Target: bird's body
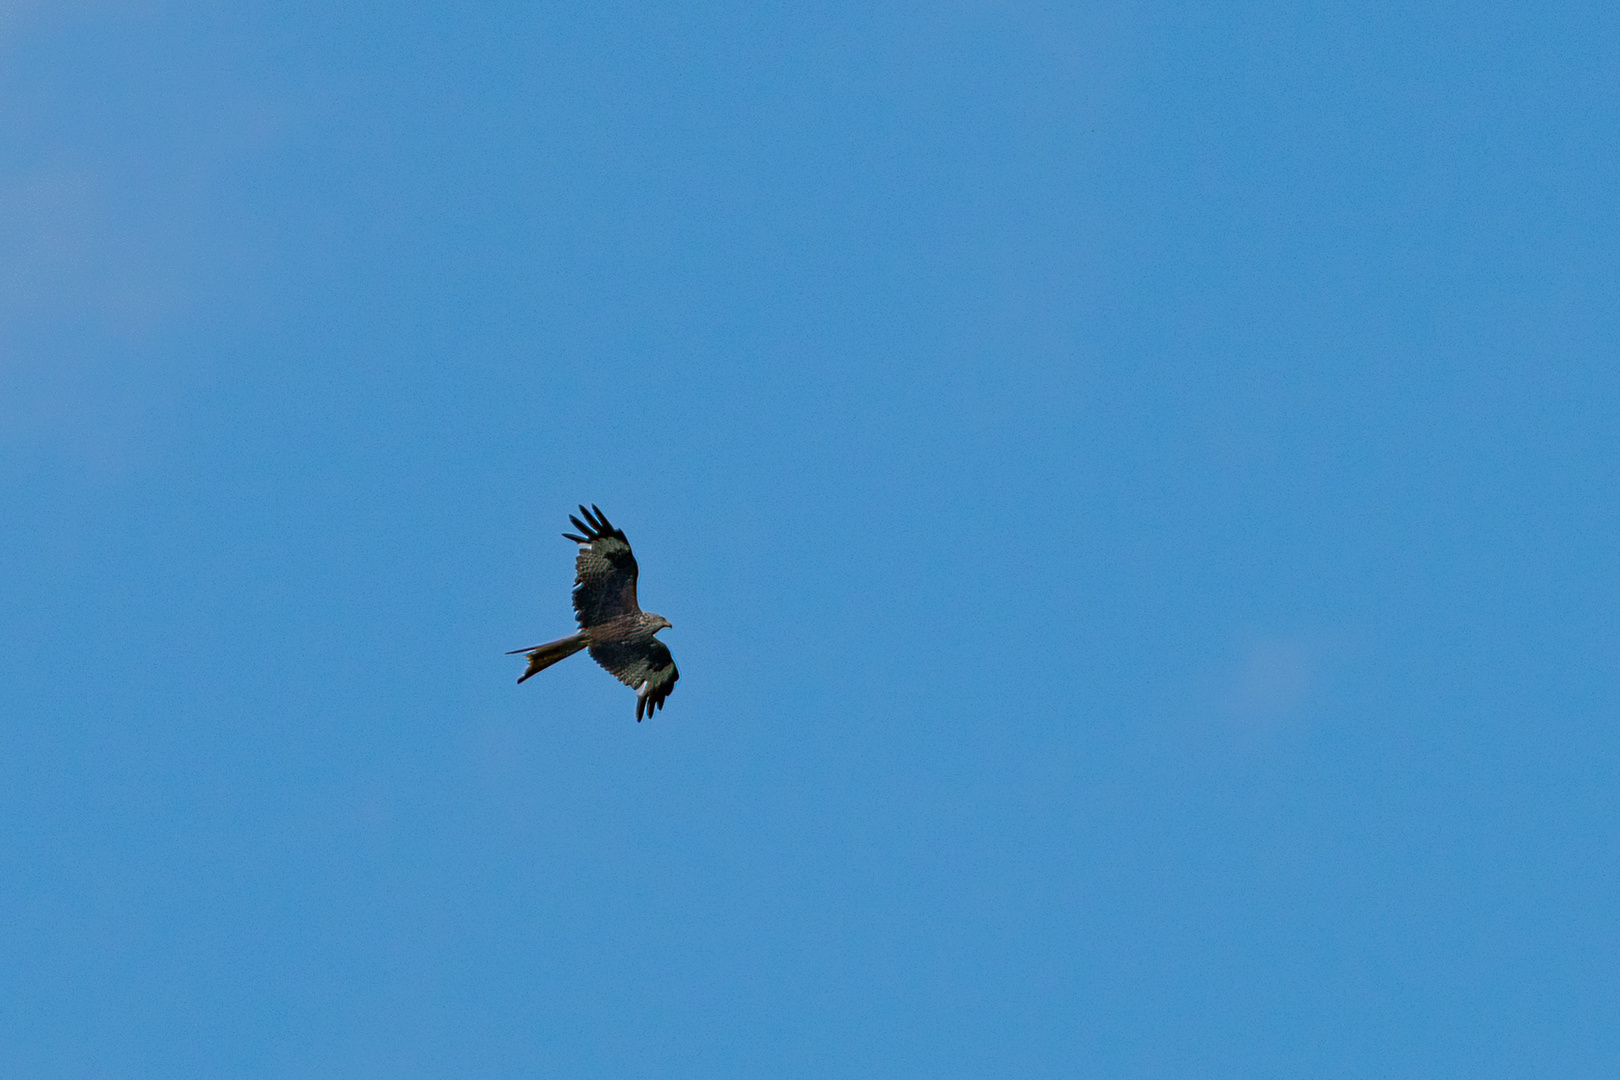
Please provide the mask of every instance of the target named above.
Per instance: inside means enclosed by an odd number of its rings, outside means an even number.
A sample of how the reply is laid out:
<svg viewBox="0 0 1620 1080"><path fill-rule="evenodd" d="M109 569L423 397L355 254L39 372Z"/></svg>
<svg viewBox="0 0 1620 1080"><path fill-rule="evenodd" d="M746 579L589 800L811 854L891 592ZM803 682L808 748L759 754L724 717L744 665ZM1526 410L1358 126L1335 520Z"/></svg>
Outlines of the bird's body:
<svg viewBox="0 0 1620 1080"><path fill-rule="evenodd" d="M680 676L668 649L655 635L672 624L661 616L640 610L636 597L638 567L623 532L613 527L594 504L589 511L582 505L579 510L584 519L569 517L583 535L563 534L579 544L573 604L581 630L577 634L529 649L513 650L528 655L528 667L518 682L587 647L598 664L637 692L637 722L660 708Z"/></svg>

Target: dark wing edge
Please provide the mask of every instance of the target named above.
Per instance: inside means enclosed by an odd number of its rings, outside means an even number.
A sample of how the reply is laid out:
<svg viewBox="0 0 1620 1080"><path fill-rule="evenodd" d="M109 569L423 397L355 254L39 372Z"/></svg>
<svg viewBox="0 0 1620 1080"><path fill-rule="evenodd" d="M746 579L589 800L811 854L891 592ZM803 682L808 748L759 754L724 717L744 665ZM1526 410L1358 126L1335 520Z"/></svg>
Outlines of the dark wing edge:
<svg viewBox="0 0 1620 1080"><path fill-rule="evenodd" d="M635 645L613 642L592 643L589 653L596 662L621 682L637 692L636 718L639 722L661 708L680 676L668 648L660 641L654 639L644 644Z"/></svg>
<svg viewBox="0 0 1620 1080"><path fill-rule="evenodd" d="M585 521L581 521L579 516L569 515L570 522L583 534L563 533L563 537L580 544L589 544L598 540L611 537L629 545L623 531L613 527L596 505L592 504L589 510L581 503L578 508Z"/></svg>
<svg viewBox="0 0 1620 1080"><path fill-rule="evenodd" d="M572 596L574 609L581 628L589 628L617 617L639 611L636 593L638 566L624 533L612 525L595 504L589 509L579 506L580 516L570 515L570 520L581 533L563 533L563 537L583 546L576 559L576 578Z"/></svg>
<svg viewBox="0 0 1620 1080"><path fill-rule="evenodd" d="M637 691L637 722L641 722L644 715L649 718L663 706L679 678L679 672L667 647L661 642L654 640L648 650L647 662L651 670L643 687Z"/></svg>

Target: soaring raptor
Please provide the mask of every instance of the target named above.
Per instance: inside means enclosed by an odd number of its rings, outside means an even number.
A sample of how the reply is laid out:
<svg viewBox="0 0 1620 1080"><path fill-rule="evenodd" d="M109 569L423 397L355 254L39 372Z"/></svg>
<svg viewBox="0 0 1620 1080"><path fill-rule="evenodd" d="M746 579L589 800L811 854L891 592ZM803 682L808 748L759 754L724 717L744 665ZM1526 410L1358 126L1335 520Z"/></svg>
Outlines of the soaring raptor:
<svg viewBox="0 0 1620 1080"><path fill-rule="evenodd" d="M580 632L530 649L515 650L508 655L527 654L528 665L519 682L586 647L598 664L637 692L637 722L661 708L680 676L667 647L654 636L658 631L673 625L660 615L641 611L637 601L638 566L623 532L611 525L594 503L589 510L580 505L581 518L570 515L570 520L583 536L565 532L564 537L580 545L576 560L576 579L572 597Z"/></svg>

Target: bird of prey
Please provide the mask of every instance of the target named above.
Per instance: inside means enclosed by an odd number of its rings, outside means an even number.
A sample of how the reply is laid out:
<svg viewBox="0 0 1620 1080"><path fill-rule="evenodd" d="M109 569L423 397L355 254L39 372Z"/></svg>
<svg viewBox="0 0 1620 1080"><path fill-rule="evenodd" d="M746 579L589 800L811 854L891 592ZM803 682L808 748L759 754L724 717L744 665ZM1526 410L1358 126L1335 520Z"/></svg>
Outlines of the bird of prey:
<svg viewBox="0 0 1620 1080"><path fill-rule="evenodd" d="M667 647L654 637L659 630L673 626L665 617L640 610L636 595L638 567L624 533L612 525L594 504L589 511L581 504L579 518L570 514L570 520L581 535L567 532L562 536L579 544L572 601L581 631L567 637L531 648L514 650L508 655L527 654L528 666L518 683L584 648L598 664L637 692L637 723L661 707L680 676Z"/></svg>

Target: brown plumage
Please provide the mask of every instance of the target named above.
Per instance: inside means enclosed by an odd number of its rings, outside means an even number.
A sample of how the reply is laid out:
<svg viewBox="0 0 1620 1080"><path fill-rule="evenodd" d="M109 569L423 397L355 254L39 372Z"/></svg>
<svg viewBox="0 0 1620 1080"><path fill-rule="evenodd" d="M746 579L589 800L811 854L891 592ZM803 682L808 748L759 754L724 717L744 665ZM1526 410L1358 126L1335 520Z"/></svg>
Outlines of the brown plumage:
<svg viewBox="0 0 1620 1080"><path fill-rule="evenodd" d="M587 647L598 664L637 692L637 722L660 708L680 676L667 647L654 635L672 624L661 616L640 610L636 595L638 567L624 533L611 525L595 504L588 510L581 504L579 517L569 516L581 535L565 532L564 537L579 544L573 602L580 632L543 645L512 651L528 655L528 667L518 682Z"/></svg>

